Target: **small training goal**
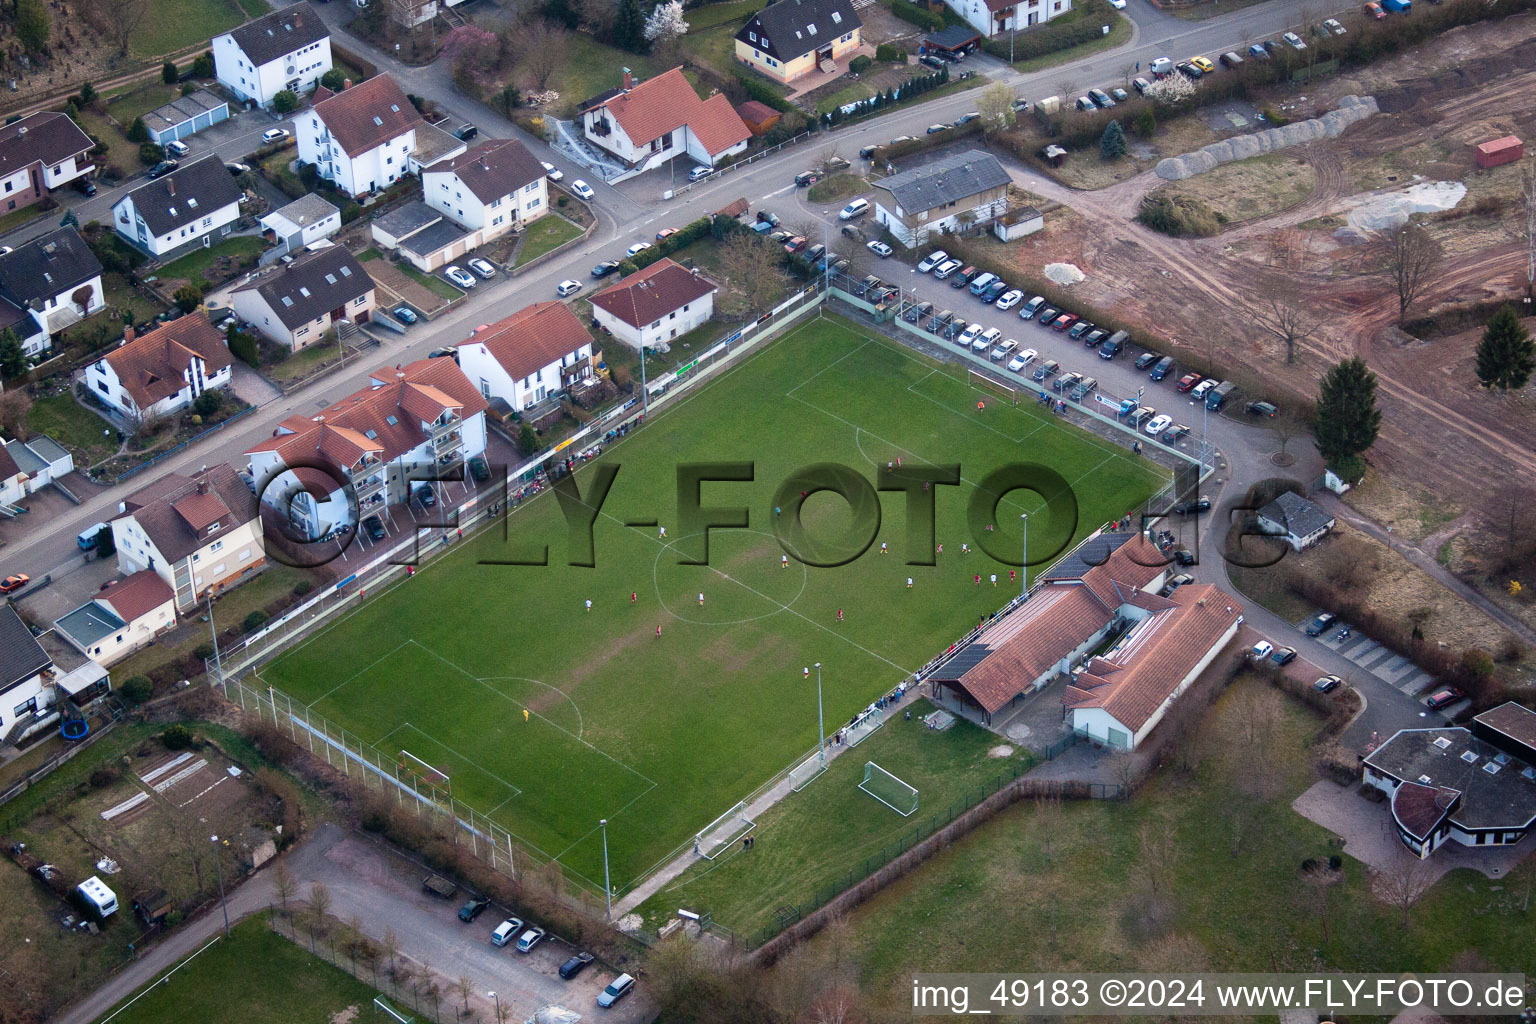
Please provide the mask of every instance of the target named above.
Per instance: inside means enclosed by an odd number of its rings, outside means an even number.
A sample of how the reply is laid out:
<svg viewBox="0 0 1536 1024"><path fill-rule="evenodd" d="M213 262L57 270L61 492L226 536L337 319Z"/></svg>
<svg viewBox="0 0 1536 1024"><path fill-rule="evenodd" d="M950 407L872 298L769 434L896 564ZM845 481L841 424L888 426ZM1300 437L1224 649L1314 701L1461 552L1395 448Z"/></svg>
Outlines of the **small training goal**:
<svg viewBox="0 0 1536 1024"><path fill-rule="evenodd" d="M918 809L919 791L871 761L866 763L864 777L858 788L904 817L910 816Z"/></svg>
<svg viewBox="0 0 1536 1024"><path fill-rule="evenodd" d="M706 859L712 860L721 853L730 849L735 843L753 830L756 823L748 817L746 804L741 801L695 835L695 852Z"/></svg>
<svg viewBox="0 0 1536 1024"><path fill-rule="evenodd" d="M1018 404L1019 398L1018 389L983 372L968 368L968 386L985 391L1014 405Z"/></svg>

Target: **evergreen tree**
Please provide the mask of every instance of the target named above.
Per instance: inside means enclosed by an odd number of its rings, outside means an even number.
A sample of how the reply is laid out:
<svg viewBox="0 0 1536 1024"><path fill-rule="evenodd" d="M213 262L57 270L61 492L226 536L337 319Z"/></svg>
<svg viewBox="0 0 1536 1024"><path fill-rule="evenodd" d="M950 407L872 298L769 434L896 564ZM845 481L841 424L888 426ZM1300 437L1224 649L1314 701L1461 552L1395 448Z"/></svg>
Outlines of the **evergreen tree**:
<svg viewBox="0 0 1536 1024"><path fill-rule="evenodd" d="M24 373L26 369L25 356L19 339L13 329L6 327L0 334L0 378L13 379Z"/></svg>
<svg viewBox="0 0 1536 1024"><path fill-rule="evenodd" d="M143 144L150 141L150 137L142 117L136 117L129 127L126 133L127 139L132 142Z"/></svg>
<svg viewBox="0 0 1536 1024"><path fill-rule="evenodd" d="M1485 387L1496 387L1506 391L1521 389L1527 384L1536 368L1536 345L1520 321L1514 305L1502 306L1489 322L1476 351L1476 374Z"/></svg>
<svg viewBox="0 0 1536 1024"><path fill-rule="evenodd" d="M1124 156L1126 152L1126 142L1120 122L1116 119L1108 123L1101 137L1101 156L1103 160L1108 161L1116 160Z"/></svg>
<svg viewBox="0 0 1536 1024"><path fill-rule="evenodd" d="M646 48L644 33L646 21L646 13L641 7L640 0L620 0L615 18L613 29L613 40L616 45L631 52L642 53Z"/></svg>
<svg viewBox="0 0 1536 1024"><path fill-rule="evenodd" d="M15 30L18 40L27 54L35 54L42 53L47 49L51 34L51 16L44 0L16 0L14 18Z"/></svg>
<svg viewBox="0 0 1536 1024"><path fill-rule="evenodd" d="M165 84L175 85L179 79L179 73L176 64L172 61L165 61L162 67L162 77Z"/></svg>
<svg viewBox="0 0 1536 1024"><path fill-rule="evenodd" d="M1316 410L1315 434L1318 448L1330 467L1348 480L1358 480L1362 470L1359 456L1372 446L1379 433L1381 414L1376 405L1377 379L1362 359L1352 358L1342 362L1328 372L1321 383Z"/></svg>

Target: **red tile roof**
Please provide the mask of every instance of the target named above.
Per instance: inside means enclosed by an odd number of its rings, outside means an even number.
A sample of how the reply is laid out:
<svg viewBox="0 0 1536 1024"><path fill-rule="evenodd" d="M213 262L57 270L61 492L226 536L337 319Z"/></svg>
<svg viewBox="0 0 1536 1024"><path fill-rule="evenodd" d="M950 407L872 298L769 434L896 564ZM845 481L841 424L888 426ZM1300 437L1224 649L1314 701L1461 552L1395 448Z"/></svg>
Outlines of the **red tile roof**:
<svg viewBox="0 0 1536 1024"><path fill-rule="evenodd" d="M256 518L258 514L254 496L229 464L217 464L193 477L171 472L130 496L123 503L125 514L132 516L163 557L173 563L181 561L208 541L207 526L212 525L213 520L205 521L204 528L192 528L191 519L206 519L206 515L194 515L190 520L178 507L201 491L210 491L227 512L217 521L222 532ZM189 506L206 513L206 506Z"/></svg>
<svg viewBox="0 0 1536 1024"><path fill-rule="evenodd" d="M390 74L384 73L314 103L313 110L348 155L355 157L426 123Z"/></svg>
<svg viewBox="0 0 1536 1024"><path fill-rule="evenodd" d="M194 358L201 358L205 364L205 374L211 376L229 366L232 360L224 335L210 323L201 311L164 324L122 345L103 357L116 374L123 387L141 410L177 393L187 384L183 376Z"/></svg>
<svg viewBox="0 0 1536 1024"><path fill-rule="evenodd" d="M592 335L568 307L554 300L533 304L481 330L457 347L482 345L513 380L521 380L593 342Z"/></svg>
<svg viewBox="0 0 1536 1024"><path fill-rule="evenodd" d="M351 468L370 452L387 461L413 450L427 438L420 424L436 419L445 409L458 408L463 419L484 411L487 403L450 356L415 361L402 367L386 367L371 375L375 385L350 395L312 417L296 416L283 421L272 438L246 450L246 455L259 451L276 451L286 465L319 456L342 469Z"/></svg>
<svg viewBox="0 0 1536 1024"><path fill-rule="evenodd" d="M1393 815L1406 831L1420 840L1427 839L1445 816L1450 813L1462 794L1454 788L1424 785L1417 782L1409 781L1401 784L1393 794L1391 804Z"/></svg>
<svg viewBox="0 0 1536 1024"><path fill-rule="evenodd" d="M1117 606L1162 575L1168 568L1168 558L1142 536L1138 535L1114 549L1103 564L1091 568L1080 578L1109 606Z"/></svg>
<svg viewBox="0 0 1536 1024"><path fill-rule="evenodd" d="M664 257L593 296L590 302L631 326L642 328L716 290L717 286L707 279L688 270L670 259Z"/></svg>
<svg viewBox="0 0 1536 1024"><path fill-rule="evenodd" d="M744 122L755 125L760 125L772 119L776 119L782 116L779 112L759 101L751 100L737 106L735 109Z"/></svg>
<svg viewBox="0 0 1536 1024"><path fill-rule="evenodd" d="M701 101L679 67L654 77L597 104L606 107L634 145L643 148L656 139L686 125L712 157L750 138L751 132L725 96L719 93Z"/></svg>
<svg viewBox="0 0 1536 1024"><path fill-rule="evenodd" d="M1073 708L1102 708L1134 734L1142 728L1164 705L1195 665L1214 647L1242 615L1242 607L1213 584L1189 584L1176 590L1170 598L1138 601L1154 611L1135 625L1108 656L1092 658L1066 691L1063 701Z"/></svg>
<svg viewBox="0 0 1536 1024"><path fill-rule="evenodd" d="M173 591L154 570L144 569L129 576L115 584L97 598L98 602L109 606L124 623L129 623L173 600Z"/></svg>

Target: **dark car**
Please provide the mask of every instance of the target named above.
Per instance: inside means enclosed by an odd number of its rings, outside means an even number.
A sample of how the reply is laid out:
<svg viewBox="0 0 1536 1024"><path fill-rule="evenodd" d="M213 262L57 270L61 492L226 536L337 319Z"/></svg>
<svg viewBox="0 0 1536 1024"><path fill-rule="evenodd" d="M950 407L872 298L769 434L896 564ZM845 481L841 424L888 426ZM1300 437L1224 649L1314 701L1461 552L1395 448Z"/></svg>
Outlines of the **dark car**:
<svg viewBox="0 0 1536 1024"><path fill-rule="evenodd" d="M796 175L794 179L794 184L798 187L809 187L815 184L819 179L818 175L812 171L806 171Z"/></svg>
<svg viewBox="0 0 1536 1024"><path fill-rule="evenodd" d="M149 171L147 175L149 179L156 179L169 173L177 169L179 162L173 159L168 159L162 161Z"/></svg>
<svg viewBox="0 0 1536 1024"><path fill-rule="evenodd" d="M934 70L942 70L945 66L945 62L937 57L932 55L925 54L918 59L920 63Z"/></svg>
<svg viewBox="0 0 1536 1024"><path fill-rule="evenodd" d="M1032 375L1032 379L1037 382L1041 382L1045 380L1049 377L1059 372L1060 366L1059 362L1054 360L1047 360L1037 366Z"/></svg>
<svg viewBox="0 0 1536 1024"><path fill-rule="evenodd" d="M1297 654L1294 648L1286 647L1280 647L1272 654L1271 659L1276 665L1284 666L1296 658Z"/></svg>
<svg viewBox="0 0 1536 1024"><path fill-rule="evenodd" d="M437 502L436 495L430 486L424 485L415 489L412 496L421 503L424 507L429 508L434 507Z"/></svg>
<svg viewBox="0 0 1536 1024"><path fill-rule="evenodd" d="M594 955L584 952L577 952L560 966L558 973L562 979L569 980L577 976L583 969L594 961Z"/></svg>
<svg viewBox="0 0 1536 1024"><path fill-rule="evenodd" d="M1052 321L1058 317L1061 311L1057 308L1053 306L1048 305L1041 308L1038 312L1036 320L1039 325L1045 327L1049 327Z"/></svg>
<svg viewBox="0 0 1536 1024"><path fill-rule="evenodd" d="M453 133L455 137L462 141L470 141L474 139L478 136L479 131L478 127L471 123L465 123L455 130Z"/></svg>
<svg viewBox="0 0 1536 1024"><path fill-rule="evenodd" d="M1134 365L1136 370L1144 370L1158 361L1161 357L1155 352L1148 351L1139 356L1135 361Z"/></svg>
<svg viewBox="0 0 1536 1024"><path fill-rule="evenodd" d="M1204 73L1196 66L1188 61L1180 61L1175 66L1177 70L1192 80L1197 80L1201 78Z"/></svg>
<svg viewBox="0 0 1536 1024"><path fill-rule="evenodd" d="M1197 563L1195 556L1188 549L1180 548L1173 553L1173 558L1176 563L1181 566L1191 566Z"/></svg>
<svg viewBox="0 0 1536 1024"><path fill-rule="evenodd" d="M999 297L1008 291L1010 287L1006 282L999 280L987 288L980 298L983 303L990 304L994 303Z"/></svg>
<svg viewBox="0 0 1536 1024"><path fill-rule="evenodd" d="M1102 329L1097 329L1091 324L1086 324L1088 330L1081 335L1086 348L1096 348L1109 336L1109 332Z"/></svg>
<svg viewBox="0 0 1536 1024"><path fill-rule="evenodd" d="M1186 515L1209 512L1213 506L1209 498L1199 498L1199 499L1182 502L1175 505L1172 510L1178 515Z"/></svg>
<svg viewBox="0 0 1536 1024"><path fill-rule="evenodd" d="M981 115L979 112L972 112L963 115L952 123L956 127L961 127L972 122L980 119Z"/></svg>
<svg viewBox="0 0 1536 1024"><path fill-rule="evenodd" d="M416 323L419 319L417 314L408 307L402 305L396 307L392 310L392 314L403 323L408 325Z"/></svg>
<svg viewBox="0 0 1536 1024"><path fill-rule="evenodd" d="M460 908L458 916L462 922L473 922L491 903L490 899L485 897L473 897Z"/></svg>
<svg viewBox="0 0 1536 1024"><path fill-rule="evenodd" d="M1313 685L1315 690L1320 693L1329 693L1342 684L1342 679L1335 675L1325 675L1317 680Z"/></svg>
<svg viewBox="0 0 1536 1024"><path fill-rule="evenodd" d="M1462 692L1454 688L1445 688L1431 695L1426 701L1426 705L1432 709L1439 709L1454 703L1463 697Z"/></svg>
<svg viewBox="0 0 1536 1024"><path fill-rule="evenodd" d="M468 467L474 480L482 483L489 479L490 475L490 471L487 461L481 456L475 456L469 460Z"/></svg>
<svg viewBox="0 0 1536 1024"><path fill-rule="evenodd" d="M951 287L956 289L966 287L978 274L977 269L973 266L966 266L956 273L953 279L950 283Z"/></svg>
<svg viewBox="0 0 1536 1024"><path fill-rule="evenodd" d="M1162 357L1153 367L1150 373L1150 379L1154 381L1163 381L1172 370L1174 366L1174 360L1170 357Z"/></svg>
<svg viewBox="0 0 1536 1024"><path fill-rule="evenodd" d="M1334 613L1324 611L1315 616L1308 624L1305 629L1306 636L1315 637L1319 636L1335 624L1338 620Z"/></svg>
<svg viewBox="0 0 1536 1024"><path fill-rule="evenodd" d="M1072 326L1068 332L1068 336L1074 340L1083 338L1088 332L1094 330L1096 326L1092 323L1084 320L1080 320Z"/></svg>
<svg viewBox="0 0 1536 1024"><path fill-rule="evenodd" d="M1099 352L1100 358L1107 360L1112 360L1118 355L1121 350L1121 342L1117 341L1113 336L1108 341L1104 342L1099 348Z"/></svg>
<svg viewBox="0 0 1536 1024"><path fill-rule="evenodd" d="M859 159L868 160L873 158L875 152L878 147L874 145L870 145L862 148L858 152Z"/></svg>
<svg viewBox="0 0 1536 1024"><path fill-rule="evenodd" d="M909 307L903 314L903 318L909 323L915 324L921 319L930 315L934 308L933 303L925 301L919 304L915 304Z"/></svg>
<svg viewBox="0 0 1536 1024"><path fill-rule="evenodd" d="M387 535L384 527L378 516L370 516L363 520L363 527L369 538L376 542L384 540Z"/></svg>
<svg viewBox="0 0 1536 1024"><path fill-rule="evenodd" d="M94 196L97 192L97 186L93 181L86 177L76 178L74 184L75 188L87 197Z"/></svg>
<svg viewBox="0 0 1536 1024"><path fill-rule="evenodd" d="M594 278L601 278L620 269L620 265L619 261L609 260L598 264L592 270L590 275Z"/></svg>
<svg viewBox="0 0 1536 1024"><path fill-rule="evenodd" d="M1246 410L1249 414L1270 418L1274 417L1277 413L1277 408L1274 404L1264 401L1255 401L1247 403Z"/></svg>

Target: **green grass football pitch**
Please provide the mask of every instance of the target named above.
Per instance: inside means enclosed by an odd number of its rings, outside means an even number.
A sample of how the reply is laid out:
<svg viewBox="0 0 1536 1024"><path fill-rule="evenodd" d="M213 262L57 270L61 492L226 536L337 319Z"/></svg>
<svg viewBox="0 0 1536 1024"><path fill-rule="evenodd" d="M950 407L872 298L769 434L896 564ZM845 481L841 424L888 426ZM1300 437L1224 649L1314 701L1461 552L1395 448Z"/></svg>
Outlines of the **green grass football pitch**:
<svg viewBox="0 0 1536 1024"><path fill-rule="evenodd" d="M796 328L692 395L679 399L575 476L585 497L600 463L620 467L594 526L595 568L568 566L565 524L554 496L543 494L505 519L509 532L486 530L264 668L260 679L393 756L403 749L451 775L453 793L504 825L520 840L601 889L600 819L605 818L613 884L621 890L817 742L816 685L801 669L820 661L828 732L935 656L1010 597L1007 566L982 553L967 521L967 503L977 483L999 466L1032 461L1053 468L1072 486L1080 511L1075 523L1053 522L1037 495L1021 489L1002 496L995 532L982 538L1007 553L1020 549L1019 512L1031 512L1031 560L1044 553L1039 537L1079 538L1162 489L1164 471L1023 401L1017 407L967 386L964 369L936 364L836 318L817 318ZM935 566L909 565L905 496L884 494L878 537L862 557L836 568L784 567L773 529L773 492L795 470L817 463L843 463L873 482L876 468L900 456L904 463L959 463L962 485L935 488L937 540L945 547ZM679 564L702 538L677 536L677 466L722 461L755 463L753 481L703 483L702 505L748 507L749 528L712 531L708 565ZM839 537L853 522L845 501L824 491L806 501L804 520L815 538ZM522 558L547 543L549 566L480 564ZM641 519L669 528L664 541L655 526L625 526Z"/></svg>

